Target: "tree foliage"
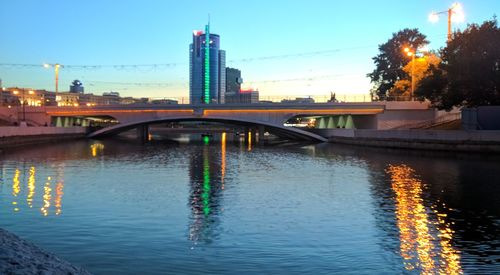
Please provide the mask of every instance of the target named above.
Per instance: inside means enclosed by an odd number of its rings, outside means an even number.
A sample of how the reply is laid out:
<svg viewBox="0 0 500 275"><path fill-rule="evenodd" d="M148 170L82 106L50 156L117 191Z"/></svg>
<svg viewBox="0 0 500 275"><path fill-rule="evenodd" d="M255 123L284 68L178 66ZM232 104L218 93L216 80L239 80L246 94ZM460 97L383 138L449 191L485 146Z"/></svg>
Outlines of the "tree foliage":
<svg viewBox="0 0 500 275"><path fill-rule="evenodd" d="M438 66L433 66L431 70L433 74L422 81L416 92L420 99L429 99L437 107L441 109L450 109L456 106L461 106L472 107L483 105L500 105L500 31L496 19L484 22L482 25L474 24L469 25L464 31L455 33L453 38L441 52L442 63Z"/></svg>
<svg viewBox="0 0 500 275"><path fill-rule="evenodd" d="M397 81L405 78L406 74L403 70L403 68L408 61L408 57L403 50L406 46L412 49L416 49L428 43L426 36L419 32L418 29L404 29L392 35L392 37L386 43L379 45L379 54L373 58L376 67L374 71L368 75L374 85L372 92L374 94L380 99L385 100L390 89L392 89Z"/></svg>
<svg viewBox="0 0 500 275"><path fill-rule="evenodd" d="M403 67L403 71L406 73L406 77L395 82L394 86L388 91L388 95L390 99L404 98L407 100L409 100L411 96L411 88L412 74L414 83L417 88L421 80L430 76L432 73L432 71L428 69L432 66L436 67L441 63L441 59L433 53L426 53L424 56L415 58L416 59L411 60Z"/></svg>

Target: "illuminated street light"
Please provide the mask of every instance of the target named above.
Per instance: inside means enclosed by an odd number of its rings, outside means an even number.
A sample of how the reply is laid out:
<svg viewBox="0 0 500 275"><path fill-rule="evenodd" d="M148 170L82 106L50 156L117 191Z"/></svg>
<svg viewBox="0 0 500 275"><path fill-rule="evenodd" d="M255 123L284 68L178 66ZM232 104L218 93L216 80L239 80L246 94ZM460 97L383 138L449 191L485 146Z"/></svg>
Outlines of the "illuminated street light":
<svg viewBox="0 0 500 275"><path fill-rule="evenodd" d="M21 103L22 107L22 113L23 115L22 120L20 124L21 125L25 124L25 89L21 89L22 93ZM12 93L12 94L17 95L19 95L19 91L18 90L14 90ZM32 95L35 92L32 90L31 89L28 93Z"/></svg>
<svg viewBox="0 0 500 275"><path fill-rule="evenodd" d="M51 64L46 63L42 65L46 68L53 67L55 71L55 92L57 97L58 89L58 80L59 68L64 66L57 63L53 64Z"/></svg>
<svg viewBox="0 0 500 275"><path fill-rule="evenodd" d="M448 42L451 41L452 37L452 29L451 24L452 22L459 23L464 21L465 20L465 16L462 5L459 3L454 3L448 10L439 12L432 12L430 13L428 18L430 22L435 23L439 21L439 15L441 14L445 14L445 12L448 16Z"/></svg>
<svg viewBox="0 0 500 275"><path fill-rule="evenodd" d="M413 101L413 97L415 85L414 78L414 64L416 52L412 51L410 48L406 47L405 46L404 51L407 55L407 56L411 57L412 66L411 71L411 87L410 96L410 100Z"/></svg>

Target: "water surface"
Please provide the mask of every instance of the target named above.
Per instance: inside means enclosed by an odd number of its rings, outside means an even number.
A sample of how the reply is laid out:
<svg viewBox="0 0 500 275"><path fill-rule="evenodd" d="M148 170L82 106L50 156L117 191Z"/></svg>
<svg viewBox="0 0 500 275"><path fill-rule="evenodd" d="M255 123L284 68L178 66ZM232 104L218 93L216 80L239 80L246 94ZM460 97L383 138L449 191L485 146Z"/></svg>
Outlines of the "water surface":
<svg viewBox="0 0 500 275"><path fill-rule="evenodd" d="M96 274L222 273L313 274L350 273L365 274L438 273L476 273L491 274L500 270L500 160L496 157L480 155L457 155L374 149L327 144L285 144L264 147L223 140L200 140L189 143L154 142L144 145L119 140L83 141L36 146L7 152L0 156L1 179L0 186L0 226Z"/></svg>

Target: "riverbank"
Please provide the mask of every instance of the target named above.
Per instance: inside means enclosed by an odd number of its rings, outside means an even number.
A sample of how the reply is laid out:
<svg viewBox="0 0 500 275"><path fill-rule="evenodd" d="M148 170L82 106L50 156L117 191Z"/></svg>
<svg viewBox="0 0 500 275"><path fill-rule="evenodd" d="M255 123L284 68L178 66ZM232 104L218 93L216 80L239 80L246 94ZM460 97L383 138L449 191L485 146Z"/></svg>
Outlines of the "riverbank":
<svg viewBox="0 0 500 275"><path fill-rule="evenodd" d="M33 244L22 239L6 230L0 229L0 274L91 274L82 268L73 265L59 258L54 255L44 251Z"/></svg>
<svg viewBox="0 0 500 275"><path fill-rule="evenodd" d="M86 131L86 127L71 127L67 128L59 127L27 127L9 126L7 127L0 127L0 151L9 148L43 143L54 142L71 139L76 139L85 137Z"/></svg>
<svg viewBox="0 0 500 275"><path fill-rule="evenodd" d="M395 148L425 150L432 150L462 152L495 153L500 153L500 131L475 131L453 130L430 130L418 129L396 130L372 130L350 129L326 129L315 132L328 137L328 141L332 143L349 144L354 145L378 147Z"/></svg>

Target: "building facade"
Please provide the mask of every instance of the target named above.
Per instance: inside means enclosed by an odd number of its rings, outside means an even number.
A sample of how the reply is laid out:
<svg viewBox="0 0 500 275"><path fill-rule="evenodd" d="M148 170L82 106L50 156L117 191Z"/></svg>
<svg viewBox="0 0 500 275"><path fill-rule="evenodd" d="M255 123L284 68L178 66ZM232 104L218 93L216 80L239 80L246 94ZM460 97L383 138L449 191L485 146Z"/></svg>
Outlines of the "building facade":
<svg viewBox="0 0 500 275"><path fill-rule="evenodd" d="M259 103L259 91L255 89L248 89L246 90L241 90L240 93L239 97L240 103L249 104Z"/></svg>
<svg viewBox="0 0 500 275"><path fill-rule="evenodd" d="M220 49L220 39L219 35L210 33L209 25L206 24L205 31L193 31L193 41L190 45L190 104L216 104L225 102L226 77L225 68L225 52Z"/></svg>
<svg viewBox="0 0 500 275"><path fill-rule="evenodd" d="M70 92L73 93L84 93L84 87L81 81L77 80L74 80L70 86Z"/></svg>
<svg viewBox="0 0 500 275"><path fill-rule="evenodd" d="M243 81L241 77L241 71L237 69L233 68L226 68L226 103L234 103L239 100L238 97L239 94L241 89L241 85Z"/></svg>

